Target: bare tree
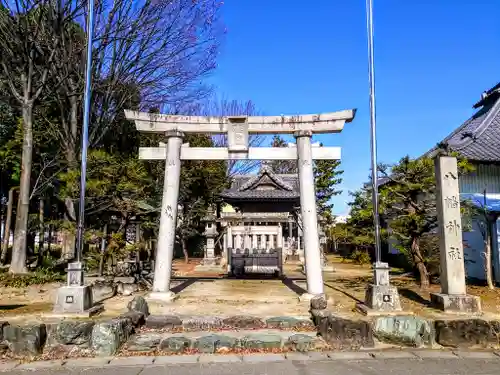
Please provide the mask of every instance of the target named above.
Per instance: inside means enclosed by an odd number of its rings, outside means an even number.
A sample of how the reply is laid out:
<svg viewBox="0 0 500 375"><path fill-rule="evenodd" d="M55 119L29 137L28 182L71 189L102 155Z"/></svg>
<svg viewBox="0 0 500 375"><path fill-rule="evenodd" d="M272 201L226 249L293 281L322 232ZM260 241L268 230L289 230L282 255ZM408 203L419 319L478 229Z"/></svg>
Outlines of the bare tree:
<svg viewBox="0 0 500 375"><path fill-rule="evenodd" d="M217 0L175 0L155 1L103 0L98 3L96 11L96 25L95 54L93 66L94 76L93 120L89 135L90 146L98 146L105 135L110 131L118 116L123 116L123 110L131 102L137 102L141 109L158 108L166 113L181 103L195 102L209 94L210 89L199 83L201 79L215 68L220 41L224 34L224 28L219 19L221 2Z"/></svg>
<svg viewBox="0 0 500 375"><path fill-rule="evenodd" d="M89 133L89 146L93 148L102 147L115 132L128 131L122 128L124 109L148 109L152 107L169 109L181 102L196 101L208 94L210 89L199 83L200 79L214 68L220 40L225 31L218 17L220 4L217 0L194 1L190 0L178 0L156 1L104 0L97 2L95 12L96 23L94 32L92 78L92 112ZM78 168L77 157L79 150L78 134L83 96L85 62L84 58L85 36L79 14L73 27L60 34L60 45L57 61L52 67L54 81L61 83L55 95L61 114L61 121L54 124L57 137L65 153L68 170ZM69 229L64 234L65 239L61 257L70 260L74 255L75 236ZM65 218L68 223L76 223L75 203L74 198L69 196L64 198Z"/></svg>
<svg viewBox="0 0 500 375"><path fill-rule="evenodd" d="M6 82L12 95L21 109L23 124L23 139L20 182L18 207L16 217L14 240L10 273L23 273L27 271L26 264L26 248L33 152L33 110L35 103L40 101L46 93L46 85L49 78L50 68L54 61L60 40L56 37L73 16L73 2L42 0L0 0L0 63L2 70L2 82Z"/></svg>

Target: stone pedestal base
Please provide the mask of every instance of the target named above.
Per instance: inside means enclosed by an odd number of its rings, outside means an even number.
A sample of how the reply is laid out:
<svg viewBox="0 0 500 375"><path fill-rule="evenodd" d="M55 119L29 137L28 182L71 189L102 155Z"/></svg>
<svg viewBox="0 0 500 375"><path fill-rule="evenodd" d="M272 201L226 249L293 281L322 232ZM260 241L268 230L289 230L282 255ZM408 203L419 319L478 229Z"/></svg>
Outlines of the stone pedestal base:
<svg viewBox="0 0 500 375"><path fill-rule="evenodd" d="M447 313L481 313L481 304L480 297L469 295L453 295L437 293L431 293L431 301L432 305L441 310Z"/></svg>
<svg viewBox="0 0 500 375"><path fill-rule="evenodd" d="M303 294L299 296L299 301L302 302L309 302L315 295L308 293L303 293Z"/></svg>
<svg viewBox="0 0 500 375"><path fill-rule="evenodd" d="M402 313L402 310L399 295L397 291L397 288L391 285L381 285L369 284L365 296L365 304L357 304L357 310L366 315L386 315Z"/></svg>
<svg viewBox="0 0 500 375"><path fill-rule="evenodd" d="M336 270L334 266L330 265L323 265L321 269L323 273L324 272L335 272ZM300 264L301 268L300 270L302 274L306 274L305 264Z"/></svg>
<svg viewBox="0 0 500 375"><path fill-rule="evenodd" d="M201 265L208 266L215 266L217 263L217 259L215 258L204 258L201 263Z"/></svg>
<svg viewBox="0 0 500 375"><path fill-rule="evenodd" d="M223 270L223 268L215 263L213 264L202 264L195 266L195 268L194 270L198 272L214 272L221 273Z"/></svg>
<svg viewBox="0 0 500 375"><path fill-rule="evenodd" d="M103 310L102 309L102 305L98 306L93 306L92 299L92 291L90 286L63 286L58 289L57 294L56 301L53 312L56 314L66 314L91 315Z"/></svg>
<svg viewBox="0 0 500 375"><path fill-rule="evenodd" d="M173 292L172 291L168 291L166 292L151 292L149 295L149 299L160 302L164 302L169 303L173 302L178 296Z"/></svg>
<svg viewBox="0 0 500 375"><path fill-rule="evenodd" d="M322 267L322 271L325 272L335 272L335 270L334 266L330 265L323 265Z"/></svg>
<svg viewBox="0 0 500 375"><path fill-rule="evenodd" d="M326 293L320 294L316 294L318 295L307 293L303 293L303 294L299 296L299 302L309 302L315 297L323 297L327 302L328 303L333 304L334 302L333 298L325 294Z"/></svg>

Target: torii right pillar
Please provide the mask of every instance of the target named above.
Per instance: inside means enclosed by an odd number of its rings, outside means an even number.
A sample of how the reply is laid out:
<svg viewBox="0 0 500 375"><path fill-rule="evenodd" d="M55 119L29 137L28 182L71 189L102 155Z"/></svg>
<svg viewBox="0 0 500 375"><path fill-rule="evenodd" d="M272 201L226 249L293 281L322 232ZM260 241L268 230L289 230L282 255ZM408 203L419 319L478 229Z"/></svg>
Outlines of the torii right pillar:
<svg viewBox="0 0 500 375"><path fill-rule="evenodd" d="M313 131L305 130L294 132L297 144L298 169L300 192L300 199L303 233L303 237L305 257L305 265L307 284L307 293L301 297L304 299L309 299L314 296L324 294L324 287L322 275L321 252L319 240L319 236L313 168L312 147L311 140Z"/></svg>

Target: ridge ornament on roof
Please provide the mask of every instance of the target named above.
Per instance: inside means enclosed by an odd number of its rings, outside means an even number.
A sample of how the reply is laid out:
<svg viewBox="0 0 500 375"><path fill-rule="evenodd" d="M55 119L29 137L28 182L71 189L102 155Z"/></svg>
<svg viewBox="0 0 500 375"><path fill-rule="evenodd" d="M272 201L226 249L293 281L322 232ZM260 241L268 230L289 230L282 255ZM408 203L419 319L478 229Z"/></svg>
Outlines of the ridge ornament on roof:
<svg viewBox="0 0 500 375"><path fill-rule="evenodd" d="M288 191L293 191L293 187L287 183L274 172L271 167L268 163L263 163L258 174L249 179L248 181L238 188L238 191L244 191L252 189L255 185L259 183L263 176L266 175L277 185L281 188Z"/></svg>

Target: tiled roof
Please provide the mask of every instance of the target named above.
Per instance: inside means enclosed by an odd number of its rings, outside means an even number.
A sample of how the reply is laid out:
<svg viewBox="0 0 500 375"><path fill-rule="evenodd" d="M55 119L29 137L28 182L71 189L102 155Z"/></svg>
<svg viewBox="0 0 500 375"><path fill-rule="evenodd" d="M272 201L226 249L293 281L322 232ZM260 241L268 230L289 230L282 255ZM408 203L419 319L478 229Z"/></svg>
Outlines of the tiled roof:
<svg viewBox="0 0 500 375"><path fill-rule="evenodd" d="M481 100L473 106L478 109L476 113L441 142L448 145L451 150L459 152L463 156L470 160L479 161L488 161L495 162L500 161L500 83L483 94ZM434 148L427 153L426 156L433 156L438 148Z"/></svg>
<svg viewBox="0 0 500 375"><path fill-rule="evenodd" d="M277 174L266 164L264 164L257 175L242 175L234 177L230 188L225 190L221 193L221 197L226 199L235 200L241 199L242 200L294 200L300 198L298 176L293 174ZM273 185L276 189L259 189L259 185Z"/></svg>

